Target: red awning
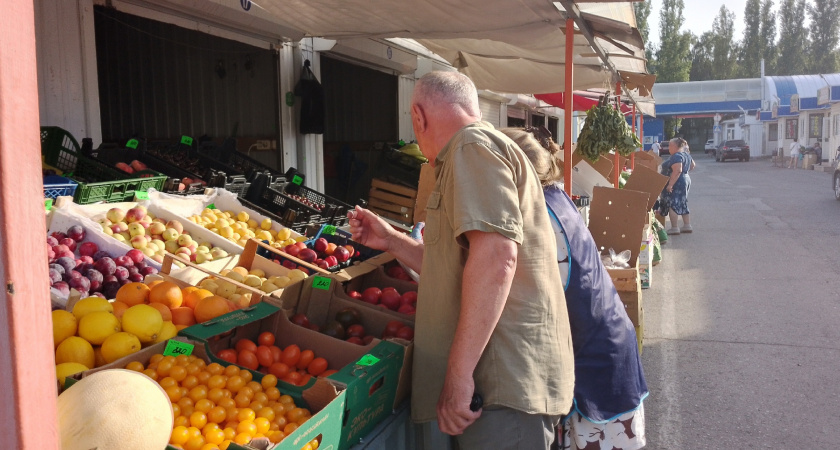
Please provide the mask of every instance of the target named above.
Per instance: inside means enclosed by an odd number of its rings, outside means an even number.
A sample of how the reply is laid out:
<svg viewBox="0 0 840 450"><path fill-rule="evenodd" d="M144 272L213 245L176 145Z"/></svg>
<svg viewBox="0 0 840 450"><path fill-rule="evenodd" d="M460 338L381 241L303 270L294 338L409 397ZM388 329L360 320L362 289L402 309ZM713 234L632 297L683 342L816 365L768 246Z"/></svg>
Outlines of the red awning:
<svg viewBox="0 0 840 450"><path fill-rule="evenodd" d="M577 90L573 95L572 103L573 105L573 111L586 111L598 103L598 94L588 93L584 94ZM563 109L565 108L565 92L557 92L559 93L541 94L535 94L534 97L553 106ZM621 106L623 114L630 114L632 111L632 107L622 102Z"/></svg>

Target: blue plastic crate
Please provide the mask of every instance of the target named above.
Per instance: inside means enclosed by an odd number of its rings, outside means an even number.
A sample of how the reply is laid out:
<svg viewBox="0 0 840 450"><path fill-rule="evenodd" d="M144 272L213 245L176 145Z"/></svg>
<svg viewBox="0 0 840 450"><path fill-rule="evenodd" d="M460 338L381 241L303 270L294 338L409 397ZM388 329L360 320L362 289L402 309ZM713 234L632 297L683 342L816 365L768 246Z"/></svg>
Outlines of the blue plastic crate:
<svg viewBox="0 0 840 450"><path fill-rule="evenodd" d="M48 175L43 178L44 194L44 198L49 198L54 200L61 196L74 196L78 184L74 181L64 177L55 175Z"/></svg>

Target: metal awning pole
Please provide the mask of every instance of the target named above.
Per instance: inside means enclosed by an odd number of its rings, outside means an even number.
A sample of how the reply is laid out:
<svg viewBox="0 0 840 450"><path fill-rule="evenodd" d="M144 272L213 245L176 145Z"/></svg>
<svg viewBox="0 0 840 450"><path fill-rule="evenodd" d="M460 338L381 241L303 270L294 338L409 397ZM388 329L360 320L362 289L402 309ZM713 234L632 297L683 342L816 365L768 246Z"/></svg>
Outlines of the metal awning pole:
<svg viewBox="0 0 840 450"><path fill-rule="evenodd" d="M635 103L633 103L632 114L632 129L634 136L636 133L636 107ZM631 170L635 170L635 150L632 154L631 152L630 162L631 166Z"/></svg>
<svg viewBox="0 0 840 450"><path fill-rule="evenodd" d="M565 43L565 81L564 104L564 140L563 144L564 152L564 191L571 197L572 181L572 126L573 104L573 67L574 45L574 20L570 18L566 18Z"/></svg>
<svg viewBox="0 0 840 450"><path fill-rule="evenodd" d="M613 180L615 188L619 188L619 183L620 175L624 167L620 167L621 157L616 149L614 149L614 168L613 173L614 175ZM616 101L619 112L621 112L620 100L621 92L621 86L620 81L616 83Z"/></svg>

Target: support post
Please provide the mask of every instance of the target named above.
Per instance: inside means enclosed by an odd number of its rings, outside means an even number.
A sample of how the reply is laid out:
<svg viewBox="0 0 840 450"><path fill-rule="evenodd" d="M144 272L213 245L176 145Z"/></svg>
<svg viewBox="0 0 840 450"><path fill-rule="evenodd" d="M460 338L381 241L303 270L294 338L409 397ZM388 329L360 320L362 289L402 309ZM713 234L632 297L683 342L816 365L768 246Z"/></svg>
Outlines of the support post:
<svg viewBox="0 0 840 450"><path fill-rule="evenodd" d="M639 113L639 122L640 120L639 129L640 140L642 143L642 151L644 151L644 117L643 113Z"/></svg>
<svg viewBox="0 0 840 450"><path fill-rule="evenodd" d="M40 155L39 105L36 57L34 1L4 2L4 13L0 17L0 88L0 219L0 330L0 376L6 385L0 394L0 423L4 424L0 439L0 448L57 450L59 446L56 405L57 401L52 332L46 261L46 229Z"/></svg>
<svg viewBox="0 0 840 450"><path fill-rule="evenodd" d="M571 198L572 180L572 127L573 105L573 67L574 45L574 20L570 18L566 19L565 42L565 82L564 107L564 190Z"/></svg>
<svg viewBox="0 0 840 450"><path fill-rule="evenodd" d="M621 158L616 148L615 150L614 159L613 182L615 188L619 188L620 175L623 169L620 165ZM619 113L621 113L621 102L620 104L621 86L620 81L616 83L616 103Z"/></svg>

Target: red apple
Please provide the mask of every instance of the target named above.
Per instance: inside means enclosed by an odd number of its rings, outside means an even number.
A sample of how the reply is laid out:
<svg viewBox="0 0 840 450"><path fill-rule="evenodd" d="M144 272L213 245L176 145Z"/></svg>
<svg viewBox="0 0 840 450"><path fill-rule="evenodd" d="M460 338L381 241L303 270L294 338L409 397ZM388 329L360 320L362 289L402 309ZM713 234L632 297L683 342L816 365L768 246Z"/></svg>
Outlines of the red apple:
<svg viewBox="0 0 840 450"><path fill-rule="evenodd" d="M284 250L285 252L291 256L296 257L298 256L301 250L296 244L291 244L287 246L286 246Z"/></svg>
<svg viewBox="0 0 840 450"><path fill-rule="evenodd" d="M381 294L381 290L376 287L371 287L366 289L362 294L361 300L368 303L375 305L379 303L380 298Z"/></svg>
<svg viewBox="0 0 840 450"><path fill-rule="evenodd" d="M373 341L374 337L375 336L369 335L362 338L362 340L364 345L368 345Z"/></svg>
<svg viewBox="0 0 840 450"><path fill-rule="evenodd" d="M391 277L400 279L402 275L405 275L405 270L399 265L395 265L393 266L388 268L386 272Z"/></svg>
<svg viewBox="0 0 840 450"><path fill-rule="evenodd" d="M298 268L297 264L292 261L288 260L284 260L282 263L283 266L291 270L292 269Z"/></svg>
<svg viewBox="0 0 840 450"><path fill-rule="evenodd" d="M327 248L329 243L328 242L325 238L318 238L315 242L313 246L313 249L317 252L321 253L325 252Z"/></svg>
<svg viewBox="0 0 840 450"><path fill-rule="evenodd" d="M315 265L324 270L329 270L330 266L325 260L321 259L316 259L314 262Z"/></svg>

